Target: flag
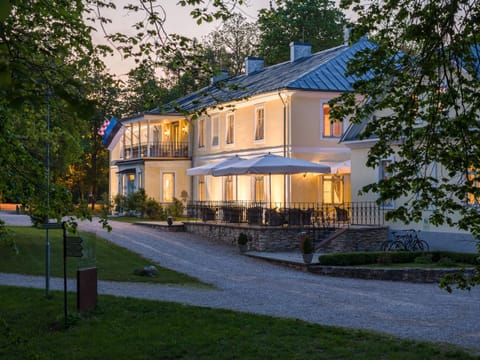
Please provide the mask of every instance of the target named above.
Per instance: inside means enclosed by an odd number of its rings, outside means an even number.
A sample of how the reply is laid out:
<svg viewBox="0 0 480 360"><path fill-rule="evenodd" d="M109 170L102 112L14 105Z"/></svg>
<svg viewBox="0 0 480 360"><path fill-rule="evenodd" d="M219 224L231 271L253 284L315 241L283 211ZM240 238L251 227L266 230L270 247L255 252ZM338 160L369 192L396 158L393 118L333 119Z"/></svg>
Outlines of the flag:
<svg viewBox="0 0 480 360"><path fill-rule="evenodd" d="M104 134L109 125L110 121L109 119L105 118L105 119L102 125L99 129L97 133L101 136L104 136Z"/></svg>
<svg viewBox="0 0 480 360"><path fill-rule="evenodd" d="M105 120L102 126L98 131L99 135L103 136L103 142L102 140L103 145L107 146L109 150L112 150L113 148L118 142L123 134L123 126L120 121L112 117L110 120L106 119Z"/></svg>

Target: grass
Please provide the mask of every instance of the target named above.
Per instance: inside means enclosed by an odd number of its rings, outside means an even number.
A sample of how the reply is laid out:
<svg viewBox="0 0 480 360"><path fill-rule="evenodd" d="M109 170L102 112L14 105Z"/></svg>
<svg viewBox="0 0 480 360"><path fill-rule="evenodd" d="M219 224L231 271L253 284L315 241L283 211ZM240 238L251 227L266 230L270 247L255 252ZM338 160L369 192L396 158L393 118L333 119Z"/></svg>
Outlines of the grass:
<svg viewBox="0 0 480 360"><path fill-rule="evenodd" d="M105 280L131 282L163 283L196 286L206 286L197 279L162 267L124 248L115 245L89 233L82 233L81 236L84 241L95 245L96 255L96 265L99 280ZM18 256L8 247L0 241L0 272L15 273L33 275L45 275L46 231L30 227L8 227L12 232L19 251ZM51 264L51 277L63 277L63 238L61 230L49 230L51 248L50 252ZM78 258L67 257L67 277L76 278ZM135 275L134 271L152 265L156 266L158 274L152 277Z"/></svg>
<svg viewBox="0 0 480 360"><path fill-rule="evenodd" d="M414 342L372 332L310 324L302 321L189 306L171 303L100 296L97 309L89 314L77 314L70 309L69 326L66 330L63 325L63 292L52 292L53 298L45 299L41 290L6 287L0 287L0 358L13 360L24 359L292 359L475 359L476 357L453 345ZM69 294L69 304L74 305L74 294Z"/></svg>

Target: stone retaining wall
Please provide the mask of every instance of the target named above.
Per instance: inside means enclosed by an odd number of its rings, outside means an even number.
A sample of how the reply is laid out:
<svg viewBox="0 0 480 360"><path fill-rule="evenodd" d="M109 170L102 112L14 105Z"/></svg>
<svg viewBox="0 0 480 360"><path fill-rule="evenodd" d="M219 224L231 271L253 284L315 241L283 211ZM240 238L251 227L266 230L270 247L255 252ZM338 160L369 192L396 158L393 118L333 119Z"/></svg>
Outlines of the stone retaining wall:
<svg viewBox="0 0 480 360"><path fill-rule="evenodd" d="M185 222L185 230L216 241L228 244L236 244L236 240L241 232L246 233L250 239L249 246L249 250L270 252L299 250L298 234L306 229L300 227L279 227L238 225L215 223L193 223ZM358 226L338 230L328 238L320 243L317 249L326 253L338 252L378 250L382 242L387 240L388 232L388 227L371 227L373 226L359 227Z"/></svg>
<svg viewBox="0 0 480 360"><path fill-rule="evenodd" d="M320 243L317 247L318 250L327 253L345 252L362 251L372 251L379 250L382 243L388 239L388 227L360 226L354 226L338 231L334 234Z"/></svg>

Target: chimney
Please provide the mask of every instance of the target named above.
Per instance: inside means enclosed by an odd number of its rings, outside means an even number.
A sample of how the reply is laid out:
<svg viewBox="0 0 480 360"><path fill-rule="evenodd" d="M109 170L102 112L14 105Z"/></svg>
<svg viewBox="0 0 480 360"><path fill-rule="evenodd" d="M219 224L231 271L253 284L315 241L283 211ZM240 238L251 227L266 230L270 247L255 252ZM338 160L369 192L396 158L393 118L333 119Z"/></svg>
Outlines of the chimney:
<svg viewBox="0 0 480 360"><path fill-rule="evenodd" d="M293 62L302 58L308 57L311 56L311 44L304 42L291 42L290 45L290 61Z"/></svg>
<svg viewBox="0 0 480 360"><path fill-rule="evenodd" d="M220 70L220 74L218 75L213 76L210 80L210 84L212 85L219 82L220 81L226 80L228 77L228 71L226 70Z"/></svg>
<svg viewBox="0 0 480 360"><path fill-rule="evenodd" d="M249 56L245 58L245 71L246 75L249 75L255 72L257 72L263 70L264 66L264 59L260 57L255 57Z"/></svg>
<svg viewBox="0 0 480 360"><path fill-rule="evenodd" d="M344 27L344 45L349 45L351 29L350 27Z"/></svg>

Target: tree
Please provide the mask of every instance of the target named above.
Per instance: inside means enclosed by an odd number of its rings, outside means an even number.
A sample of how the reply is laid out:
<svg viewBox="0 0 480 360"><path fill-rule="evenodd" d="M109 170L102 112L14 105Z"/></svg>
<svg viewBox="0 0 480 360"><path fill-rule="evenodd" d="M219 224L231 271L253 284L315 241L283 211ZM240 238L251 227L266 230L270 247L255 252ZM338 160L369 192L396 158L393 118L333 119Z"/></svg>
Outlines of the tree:
<svg viewBox="0 0 480 360"><path fill-rule="evenodd" d="M240 74L244 69L244 61L246 56L254 55L258 44L258 29L256 23L247 22L245 17L240 14L235 14L225 21L220 28L208 34L203 40L207 53L207 58L209 57L213 65L220 69L228 70L229 74L235 76Z"/></svg>
<svg viewBox="0 0 480 360"><path fill-rule="evenodd" d="M270 1L270 8L260 10L258 20L258 24L260 31L260 43L259 47L260 53L268 64L274 64L285 61L289 59L289 43L293 41L301 41L311 43L314 51L318 51L340 45L343 41L345 19L343 14L339 9L335 8L333 1L327 0L274 0L275 6Z"/></svg>
<svg viewBox="0 0 480 360"><path fill-rule="evenodd" d="M70 211L72 193L65 190L67 185L74 183L75 171L86 178L99 176L98 165L102 155L98 147L100 139L95 134L105 115L111 115L116 109L103 102L101 91L93 81L101 64L98 55L114 51L108 46L93 46L91 34L93 24L107 24L110 20L102 14L105 9L116 10L115 3L95 0L49 1L29 1L7 0L0 3L0 145L2 149L0 161L4 175L0 181L0 195L27 205L38 213L41 220L47 216L48 207L45 200L51 197L50 214L59 218ZM137 32L132 36L124 34L108 34L109 41L126 57L135 56L139 61L150 57L155 65L163 50L174 49L163 28L165 13L162 7L152 0L139 0L131 4L126 5L126 9L147 14L133 27ZM199 6L191 11L199 23L217 18L227 18L231 9L244 0L215 1L209 9L203 9L204 0L179 1L182 6ZM52 185L47 193L46 176L47 169ZM80 168L79 159L89 162L92 166ZM98 184L93 180L87 186L94 192ZM106 85L99 81L98 86ZM47 158L51 160L47 167Z"/></svg>
<svg viewBox="0 0 480 360"><path fill-rule="evenodd" d="M447 224L470 232L476 237L480 237L480 213L477 206L480 198L480 139L479 132L480 96L479 48L480 6L479 1L463 0L456 1L410 0L401 2L390 0L369 5L358 0L343 0L341 6L355 10L359 17L353 28L354 37L370 35L376 47L361 52L350 65L349 73L357 76L353 93L345 94L334 102L333 116L337 118L351 117L351 121L359 124L368 119L363 137L378 139L369 152L367 166L376 168L383 159L395 154L395 160L389 169L391 176L377 183L367 185L362 191L379 193L379 204L389 199L402 199L402 205L388 213L388 217L408 223L421 221L428 208L429 222L435 225ZM460 277L448 281L459 281L460 287L467 288L480 282L480 267L476 276L470 279Z"/></svg>

